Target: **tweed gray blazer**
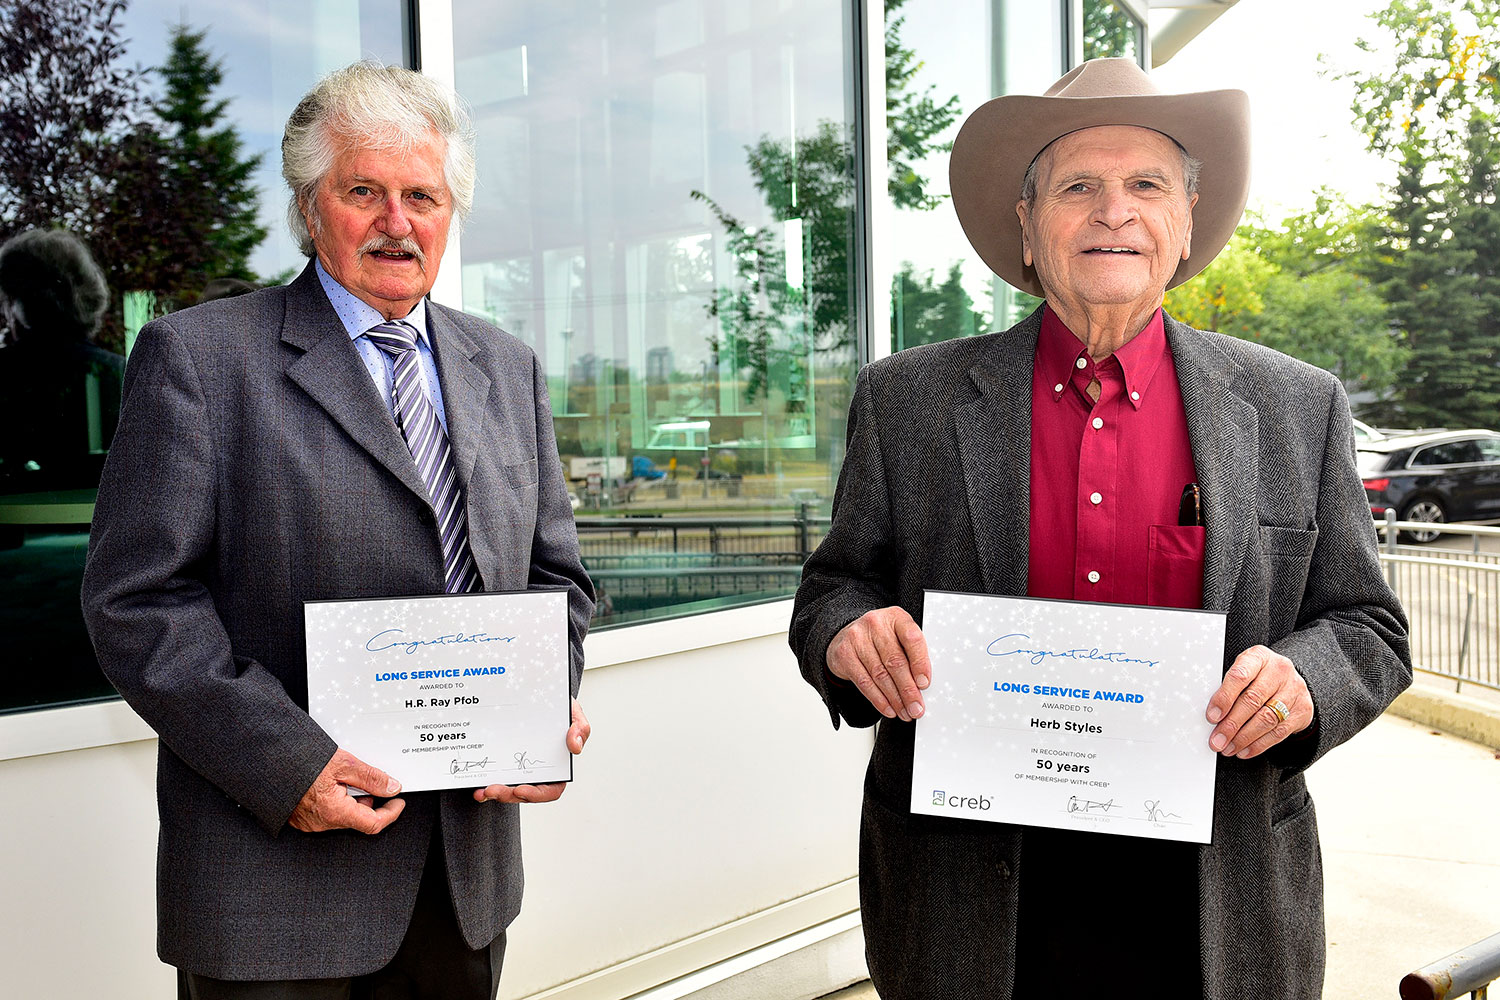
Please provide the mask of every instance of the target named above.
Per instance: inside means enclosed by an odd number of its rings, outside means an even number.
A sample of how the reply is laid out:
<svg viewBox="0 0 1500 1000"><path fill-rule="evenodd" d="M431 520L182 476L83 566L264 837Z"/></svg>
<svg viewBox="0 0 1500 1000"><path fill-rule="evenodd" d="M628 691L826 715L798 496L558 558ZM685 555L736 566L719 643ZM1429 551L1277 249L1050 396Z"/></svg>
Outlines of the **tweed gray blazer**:
<svg viewBox="0 0 1500 1000"><path fill-rule="evenodd" d="M159 736L158 954L169 964L217 978L252 980L350 976L377 969L393 956L407 927L429 839L439 827L460 928L472 948L491 942L518 912L523 888L517 807L474 802L467 791L411 794L404 814L376 837L345 831L305 835L285 822L336 746L308 714L302 601L442 592L442 558L429 501L400 433L310 266L291 285L193 307L144 327L130 357L119 425L101 480L83 586L84 615L103 671ZM568 586L572 685L577 692L593 592L579 559L576 532L554 439L546 387L534 353L509 335L460 312L429 303L428 314L458 475L465 489L471 547L486 590L515 590L544 585Z"/></svg>
<svg viewBox="0 0 1500 1000"><path fill-rule="evenodd" d="M1225 669L1241 650L1262 642L1293 660L1311 690L1317 717L1311 729L1256 759L1218 761L1212 845L1199 849L1201 943L1200 964L1208 997L1320 997L1324 955L1321 865L1314 810L1301 771L1374 719L1411 680L1404 612L1382 578L1366 497L1354 465L1350 414L1341 384L1327 373L1257 345L1187 327L1168 317L1165 324L1183 398L1207 523L1203 594L1205 608L1228 612ZM899 604L921 621L924 588L1022 596L1027 586L1031 378L1041 310L1006 332L908 350L865 367L857 381L830 533L808 561L796 600L789 638L805 677L826 701L834 724L873 725L880 717L856 690L830 687L824 665L827 647L837 631L868 610ZM908 814L914 726L881 719L866 779L860 854L861 900L870 970L884 1000L1010 998L1022 827Z"/></svg>

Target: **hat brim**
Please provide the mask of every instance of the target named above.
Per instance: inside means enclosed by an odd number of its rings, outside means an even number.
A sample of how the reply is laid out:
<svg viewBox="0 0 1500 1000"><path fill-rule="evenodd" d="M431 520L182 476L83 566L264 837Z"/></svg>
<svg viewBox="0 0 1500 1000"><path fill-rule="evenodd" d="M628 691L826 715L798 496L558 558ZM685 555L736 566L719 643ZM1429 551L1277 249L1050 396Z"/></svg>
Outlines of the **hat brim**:
<svg viewBox="0 0 1500 1000"><path fill-rule="evenodd" d="M1189 258L1181 262L1166 288L1176 287L1205 269L1229 241L1243 214L1249 191L1249 103L1243 90L1222 90L1202 93L1081 98L1010 95L990 100L970 114L954 142L950 160L950 187L953 204L964 232L986 265L1009 284L1034 295L1045 296L1034 269L1023 262L1020 220L1015 210L1026 170L1033 159L1050 143L1072 132L1096 126L1121 125L1145 127L1170 136L1202 164Z"/></svg>

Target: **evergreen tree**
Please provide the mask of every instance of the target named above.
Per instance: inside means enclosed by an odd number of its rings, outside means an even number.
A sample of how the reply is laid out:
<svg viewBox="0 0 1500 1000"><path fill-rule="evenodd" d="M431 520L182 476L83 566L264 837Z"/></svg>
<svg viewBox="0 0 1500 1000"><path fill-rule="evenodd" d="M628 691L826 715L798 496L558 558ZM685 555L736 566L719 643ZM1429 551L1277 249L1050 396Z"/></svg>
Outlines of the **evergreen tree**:
<svg viewBox="0 0 1500 1000"><path fill-rule="evenodd" d="M1368 71L1344 74L1355 83L1355 121L1373 150L1390 155L1397 163L1397 180L1390 190L1389 225L1369 270L1389 306L1391 319L1404 331L1411 353L1408 371L1383 419L1415 425L1494 425L1500 412L1500 333L1495 314L1500 295L1493 259L1500 229L1496 199L1500 191L1500 152L1491 136L1500 117L1500 55L1494 42L1500 29L1500 0L1395 0L1372 17L1384 35L1358 44L1386 63Z"/></svg>
<svg viewBox="0 0 1500 1000"><path fill-rule="evenodd" d="M937 285L931 272L923 274L916 273L911 262L906 262L894 280L893 313L894 346L897 350L959 337L966 337L985 332L990 322L986 314L973 308L973 299L963 287L961 278L962 262L956 261L951 265L943 284Z"/></svg>
<svg viewBox="0 0 1500 1000"><path fill-rule="evenodd" d="M224 120L229 101L213 97L223 80L222 64L211 57L205 46L206 33L182 25L172 28L168 58L159 70L165 93L153 106L160 123L158 151L162 180L174 204L174 221L181 229L163 244L156 286L184 305L195 301L204 283L219 276L256 280L248 261L267 233L257 222L258 192L251 180L262 156L242 157L243 144L234 125Z"/></svg>

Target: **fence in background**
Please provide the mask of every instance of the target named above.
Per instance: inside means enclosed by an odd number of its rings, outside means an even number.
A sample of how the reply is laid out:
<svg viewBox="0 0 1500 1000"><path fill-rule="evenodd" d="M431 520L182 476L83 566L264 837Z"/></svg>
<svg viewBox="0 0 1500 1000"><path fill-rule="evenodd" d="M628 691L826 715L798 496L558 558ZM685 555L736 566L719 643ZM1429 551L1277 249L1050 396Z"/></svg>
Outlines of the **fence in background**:
<svg viewBox="0 0 1500 1000"><path fill-rule="evenodd" d="M1389 582L1406 609L1410 620L1413 663L1418 669L1452 679L1458 691L1465 683L1500 690L1500 528L1418 522L1399 522L1390 512L1384 522L1375 522L1382 537L1381 559ZM1409 544L1409 532L1436 533L1438 538L1426 544Z"/></svg>
<svg viewBox="0 0 1500 1000"><path fill-rule="evenodd" d="M658 517L578 518L581 556L600 596L595 621L606 624L616 615L707 600L732 600L793 594L800 578L801 567L827 530L829 518L812 514L813 504L800 504L792 516L730 517Z"/></svg>
<svg viewBox="0 0 1500 1000"><path fill-rule="evenodd" d="M604 624L616 615L707 600L731 600L792 594L804 563L826 532L830 518L813 514L814 504L801 504L792 515L743 517L649 517L579 518L578 527L583 560L601 596L596 620ZM1418 669L1452 679L1460 691L1465 683L1500 690L1500 528L1396 521L1393 515L1375 524L1382 537L1381 559L1388 581L1402 601L1410 618L1413 661ZM1408 531L1439 536L1428 544L1412 544Z"/></svg>

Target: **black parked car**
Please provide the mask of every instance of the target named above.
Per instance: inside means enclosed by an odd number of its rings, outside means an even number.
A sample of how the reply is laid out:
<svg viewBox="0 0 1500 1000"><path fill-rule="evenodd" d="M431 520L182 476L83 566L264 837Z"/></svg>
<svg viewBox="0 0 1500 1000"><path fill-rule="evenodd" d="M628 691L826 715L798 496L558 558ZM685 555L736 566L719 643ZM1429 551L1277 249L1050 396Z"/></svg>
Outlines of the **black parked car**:
<svg viewBox="0 0 1500 1000"><path fill-rule="evenodd" d="M1395 509L1400 520L1434 522L1500 520L1500 432L1475 429L1414 434L1358 443L1358 465L1373 515L1382 519L1387 509ZM1423 543L1434 541L1440 532L1417 530L1404 533L1410 540Z"/></svg>

